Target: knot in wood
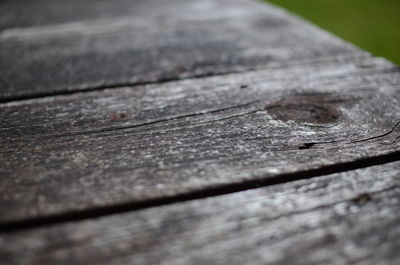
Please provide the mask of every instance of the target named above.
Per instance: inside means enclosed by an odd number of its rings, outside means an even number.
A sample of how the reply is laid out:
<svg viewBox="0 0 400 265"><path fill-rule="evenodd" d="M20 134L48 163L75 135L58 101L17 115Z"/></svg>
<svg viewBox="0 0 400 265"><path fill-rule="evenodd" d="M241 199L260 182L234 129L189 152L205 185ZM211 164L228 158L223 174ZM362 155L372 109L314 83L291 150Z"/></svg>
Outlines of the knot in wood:
<svg viewBox="0 0 400 265"><path fill-rule="evenodd" d="M326 95L302 95L300 96L292 96L283 100L267 106L268 111L274 118L285 121L293 121L302 123L321 124L325 124L334 123L340 118L342 114L337 108L337 104L333 104L326 101Z"/></svg>

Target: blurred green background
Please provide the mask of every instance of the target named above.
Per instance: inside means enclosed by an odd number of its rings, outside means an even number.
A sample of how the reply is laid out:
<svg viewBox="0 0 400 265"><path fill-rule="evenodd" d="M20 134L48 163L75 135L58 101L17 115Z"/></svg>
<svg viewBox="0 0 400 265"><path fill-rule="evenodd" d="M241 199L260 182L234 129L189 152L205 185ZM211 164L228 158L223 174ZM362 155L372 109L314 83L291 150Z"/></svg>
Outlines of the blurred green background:
<svg viewBox="0 0 400 265"><path fill-rule="evenodd" d="M384 57L399 65L400 65L400 0L266 0L269 2L282 7L312 22L342 38L375 55Z"/></svg>

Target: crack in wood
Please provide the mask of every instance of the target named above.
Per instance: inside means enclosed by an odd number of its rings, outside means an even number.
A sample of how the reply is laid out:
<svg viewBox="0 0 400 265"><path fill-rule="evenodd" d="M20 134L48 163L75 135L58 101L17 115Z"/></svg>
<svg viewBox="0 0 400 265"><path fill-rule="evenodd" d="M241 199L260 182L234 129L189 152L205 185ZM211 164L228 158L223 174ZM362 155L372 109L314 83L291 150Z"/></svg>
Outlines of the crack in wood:
<svg viewBox="0 0 400 265"><path fill-rule="evenodd" d="M395 130L400 124L400 119L390 130L386 132L379 135L363 139L355 140L346 141L348 140L325 141L312 141L303 143L298 146L298 149L302 150L306 149L310 149L316 146L317 145L322 145L338 143L344 143L344 145L368 141L381 138L389 135L393 133ZM400 135L399 135L390 143L393 144L396 140L400 139Z"/></svg>
<svg viewBox="0 0 400 265"><path fill-rule="evenodd" d="M253 104L261 100L256 100L245 103L223 108L212 110L201 112L193 113L182 115L175 116L158 120L156 120L139 124L133 125L123 126L111 127L103 129L95 130L84 131L73 133L69 133L54 135L51 137L58 137L56 138L63 137L76 136L92 134L99 133L114 131L130 129L141 127L154 124L166 122L176 120L193 117L206 115L216 113L233 109L245 107ZM111 119L120 119L120 117L113 117L119 114L112 114ZM124 117L128 114L125 114Z"/></svg>
<svg viewBox="0 0 400 265"><path fill-rule="evenodd" d="M0 233L6 233L18 230L52 225L55 224L81 220L111 215L131 211L160 206L173 204L188 201L218 196L231 193L296 181L296 180L309 179L335 173L339 173L372 166L385 164L400 160L400 151L396 151L389 154L361 159L353 161L339 163L332 165L325 166L315 169L307 170L284 174L272 179L254 179L239 183L231 183L209 188L204 190L193 191L188 193L184 193L168 197L153 199L137 202L129 202L89 209L66 212L47 216L35 217L17 221L4 222L0 223Z"/></svg>
<svg viewBox="0 0 400 265"><path fill-rule="evenodd" d="M82 131L74 133L69 133L54 135L50 136L53 138L87 135L91 134L109 132L113 131L131 129L145 126L160 123L176 120L193 117L217 113L219 112L246 107L263 101L263 99L258 99L260 100L255 100L241 104L235 105L229 107L195 113L191 113L153 121L143 123L134 125L110 127L108 128L96 130ZM278 108L284 109L288 106L284 104L285 100L280 100L279 103L270 104L264 107L253 110L243 113L237 114L208 121L196 123L193 125L195 126L215 122L217 122L229 119L240 117L259 112L271 110ZM322 100L321 103L341 103L352 102L357 101L363 99L359 97L357 98L349 98ZM110 113L109 119L113 121L121 120L126 118L128 114L124 112L119 113ZM338 124L327 125L317 124L311 124L307 122L302 122L304 125L312 127L332 127ZM314 97L319 95L311 94L306 95L302 94L303 95L297 95L295 96L308 97L312 96ZM317 142L313 144L326 143L324 142ZM335 112L333 109L328 112ZM309 149L307 148L298 148L301 149Z"/></svg>
<svg viewBox="0 0 400 265"><path fill-rule="evenodd" d="M381 138L389 135L393 133L400 124L400 120L392 127L393 128L385 133L375 136L363 139L352 141L349 143L356 143L361 142L368 141ZM400 135L395 138L396 139L398 139L400 136Z"/></svg>
<svg viewBox="0 0 400 265"><path fill-rule="evenodd" d="M259 112L266 111L272 109L281 107L285 107L284 103L278 103L280 104L273 103L275 104L270 104L262 108L257 109L242 113L216 119L199 123L195 123L195 126L215 122L217 122L229 119L236 118ZM354 102L358 101L362 99L360 96L355 98L349 98L322 100L321 103L341 103ZM264 101L261 99L259 100L255 100L247 103L226 108L219 110L222 111L249 106L256 103ZM330 125L315 124L305 123L301 124L311 127L317 127L330 128L338 125L338 123ZM320 96L315 94L299 94L295 96ZM202 113L200 114L203 115L219 112L218 110L208 112ZM278 102L282 102L285 100L281 100ZM240 88L244 87L242 84ZM181 117L177 117L178 120ZM189 117L196 116L194 115ZM164 121L159 121L162 122ZM320 143L322 142L317 142Z"/></svg>

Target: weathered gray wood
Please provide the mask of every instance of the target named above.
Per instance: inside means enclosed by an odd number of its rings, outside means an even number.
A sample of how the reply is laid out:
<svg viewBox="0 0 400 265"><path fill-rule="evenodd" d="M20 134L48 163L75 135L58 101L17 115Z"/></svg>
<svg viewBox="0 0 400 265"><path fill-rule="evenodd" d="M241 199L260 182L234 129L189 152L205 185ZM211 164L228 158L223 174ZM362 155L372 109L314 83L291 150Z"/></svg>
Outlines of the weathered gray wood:
<svg viewBox="0 0 400 265"><path fill-rule="evenodd" d="M93 92L8 103L0 106L1 133L0 170L0 221L5 222L127 203L143 201L259 179L279 178L281 174L317 168L395 152L399 151L400 96L399 91L400 73L393 65L381 59L367 58L340 58L336 60L231 75Z"/></svg>
<svg viewBox="0 0 400 265"><path fill-rule="evenodd" d="M0 257L3 265L20 264L121 264L274 264L399 264L400 254L398 250L400 246L400 162L299 181L216 197L149 209L91 220L5 234L0 236Z"/></svg>
<svg viewBox="0 0 400 265"><path fill-rule="evenodd" d="M373 58L345 43L273 7L247 0L161 1L96 0L86 1L43 0L29 1L0 1L0 102L56 94L70 94L0 104L0 228L37 224L54 224L46 227L10 232L0 236L0 264L309 264L336 263L399 264L399 181L400 162L212 198L143 210L137 208L170 203L175 199L196 198L250 188L255 184L294 180L307 170L316 169L320 176L328 166L335 165L338 172L343 162L366 166L367 161L400 155L400 70L384 60ZM137 84L237 72L247 73L146 85ZM92 217L128 209L138 211L96 219ZM53 223L72 219L76 222L61 225ZM105 89L126 84L136 86ZM102 88L93 92L72 92ZM77 220L91 217L87 222Z"/></svg>
<svg viewBox="0 0 400 265"><path fill-rule="evenodd" d="M6 1L0 6L3 29L0 33L0 100L5 101L13 99L113 86L218 74L253 69L276 63L289 63L323 57L333 57L340 54L363 54L359 50L271 6L247 0L230 1L226 0L185 1L181 0L165 1L156 0L144 1L82 1L78 3L67 1L31 1L26 4L19 1ZM32 14L23 16L27 11ZM21 15L24 19L18 20Z"/></svg>
<svg viewBox="0 0 400 265"><path fill-rule="evenodd" d="M133 1L129 0L116 0L112 1L104 0L91 0L87 1L75 0L2 0L0 3L0 30L21 30L34 27L49 26L66 23L96 21L107 19L112 20L129 17L144 18L156 18L165 19L202 17L218 10L220 14L234 13L238 14L247 12L255 7L255 2L239 0L205 0L197 1L175 0L137 0Z"/></svg>

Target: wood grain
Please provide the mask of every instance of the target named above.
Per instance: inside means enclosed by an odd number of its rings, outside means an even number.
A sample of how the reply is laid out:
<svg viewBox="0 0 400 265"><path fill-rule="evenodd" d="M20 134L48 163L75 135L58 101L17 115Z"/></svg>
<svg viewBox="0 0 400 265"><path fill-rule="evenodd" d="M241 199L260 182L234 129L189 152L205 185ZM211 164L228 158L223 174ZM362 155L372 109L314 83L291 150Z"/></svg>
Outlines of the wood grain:
<svg viewBox="0 0 400 265"><path fill-rule="evenodd" d="M400 230L400 162L387 163L400 159L400 69L383 59L375 58L275 7L250 0L208 0L198 1L176 0L70 0L2 0L0 7L0 264L24 264L322 264L399 264Z"/></svg>
<svg viewBox="0 0 400 265"><path fill-rule="evenodd" d="M1 133L0 202L3 206L0 210L1 222L9 222L76 211L140 202L256 180L279 179L282 174L292 173L399 152L400 93L398 93L400 78L399 70L384 59L367 58L339 58L335 60L288 66L274 69L160 84L121 88L8 103L0 106Z"/></svg>
<svg viewBox="0 0 400 265"><path fill-rule="evenodd" d="M389 164L299 181L216 197L101 218L37 229L24 230L0 235L0 257L3 265L22 264L150 264L338 264L398 264L400 257L400 210L400 162Z"/></svg>
<svg viewBox="0 0 400 265"><path fill-rule="evenodd" d="M228 1L224 0L186 1L179 0L165 1L154 0L146 1L42 1L38 2L4 1L0 4L0 24L4 28L0 32L0 101L4 101L62 93L168 80L172 80L242 71L260 68L280 63L288 63L347 54L360 55L362 52L334 37L272 6L247 0Z"/></svg>

